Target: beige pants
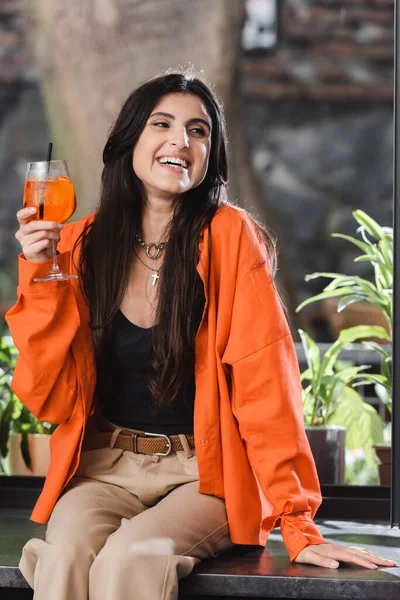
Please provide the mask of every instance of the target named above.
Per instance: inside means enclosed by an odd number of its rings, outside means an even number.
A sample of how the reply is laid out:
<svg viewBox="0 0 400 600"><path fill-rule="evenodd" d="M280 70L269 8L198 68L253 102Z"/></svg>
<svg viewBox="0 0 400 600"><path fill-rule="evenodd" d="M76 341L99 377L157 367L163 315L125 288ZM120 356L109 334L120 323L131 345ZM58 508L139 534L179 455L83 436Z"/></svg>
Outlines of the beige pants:
<svg viewBox="0 0 400 600"><path fill-rule="evenodd" d="M198 493L198 469L194 451L178 452L165 457L142 455L114 448L105 448L82 452L79 468L59 499L50 518L44 540L33 538L24 546L19 566L23 575L34 591L34 600L172 600L178 598L178 580L190 574L194 566L204 558L211 557L232 547L230 538L224 501L217 497Z"/></svg>

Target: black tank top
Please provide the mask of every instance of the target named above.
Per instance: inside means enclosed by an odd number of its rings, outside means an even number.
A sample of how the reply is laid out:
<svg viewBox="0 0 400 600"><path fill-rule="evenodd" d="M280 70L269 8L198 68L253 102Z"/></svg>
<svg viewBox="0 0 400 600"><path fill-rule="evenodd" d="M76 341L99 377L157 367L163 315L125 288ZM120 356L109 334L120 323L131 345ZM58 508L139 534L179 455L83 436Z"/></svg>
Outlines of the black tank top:
<svg viewBox="0 0 400 600"><path fill-rule="evenodd" d="M150 357L152 341L152 328L146 329L135 325L124 316L119 310L114 318L111 347L112 364L111 375L111 385L112 392L101 412L109 420L117 425L153 433L176 434L182 433L187 434L193 433L193 426L195 387L194 368L193 374L185 389L181 390L170 407L152 409L150 402L151 396L145 380ZM200 323L202 310L197 325Z"/></svg>

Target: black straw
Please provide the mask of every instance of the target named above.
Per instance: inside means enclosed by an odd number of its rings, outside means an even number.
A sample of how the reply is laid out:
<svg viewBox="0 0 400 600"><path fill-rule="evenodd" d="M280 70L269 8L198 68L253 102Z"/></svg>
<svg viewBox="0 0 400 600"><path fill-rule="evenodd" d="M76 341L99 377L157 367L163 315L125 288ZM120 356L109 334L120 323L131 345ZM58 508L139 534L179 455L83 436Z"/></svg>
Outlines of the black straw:
<svg viewBox="0 0 400 600"><path fill-rule="evenodd" d="M52 142L49 142L48 146L47 159L47 168L46 181L47 179L49 174L51 157L52 155L52 146L53 146ZM40 202L39 205L39 219L44 219L44 202L45 190L44 190L41 196Z"/></svg>
<svg viewBox="0 0 400 600"><path fill-rule="evenodd" d="M47 159L48 165L48 171L46 172L49 172L49 168L50 166L49 164L51 160L52 152L52 146L53 146L52 142L49 142L48 147Z"/></svg>

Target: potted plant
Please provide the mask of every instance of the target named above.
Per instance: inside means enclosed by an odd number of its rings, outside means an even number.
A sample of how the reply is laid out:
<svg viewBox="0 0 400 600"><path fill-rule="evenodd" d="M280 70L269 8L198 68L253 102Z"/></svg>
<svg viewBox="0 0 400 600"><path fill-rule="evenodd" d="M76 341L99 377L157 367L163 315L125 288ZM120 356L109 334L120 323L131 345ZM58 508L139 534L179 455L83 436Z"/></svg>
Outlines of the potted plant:
<svg viewBox="0 0 400 600"><path fill-rule="evenodd" d="M358 339L369 336L388 337L384 328L377 326L357 326L343 331L322 357L317 345L305 331L299 330L308 368L301 373L301 381L308 383L303 389L303 410L305 429L313 453L321 483L345 484L345 447L349 450L362 448L367 464L373 468L375 464L375 454L372 446L383 440L383 423L375 409L363 400L362 396L350 386L375 383L375 376L363 372L371 365L345 366L339 364L338 359L342 350Z"/></svg>
<svg viewBox="0 0 400 600"><path fill-rule="evenodd" d="M57 426L39 421L19 400L15 395L10 386L17 355L17 350L10 337L5 335L0 335L0 454L1 458L0 465L2 474L17 475L29 475L46 476L50 458L50 448L49 444L50 436Z"/></svg>
<svg viewBox="0 0 400 600"><path fill-rule="evenodd" d="M378 309L385 320L387 328L387 336L379 338L388 342L383 344L376 340L362 341L363 345L378 352L382 360L382 373L368 376L369 383L375 383L375 390L377 395L386 406L390 415L392 407L392 360L391 356L392 326L393 263L393 229L389 227L382 227L364 212L357 210L352 213L359 226L357 230L363 239L359 239L338 233L331 236L345 239L361 249L362 254L354 259L355 262L368 261L374 269L374 283L358 276L350 276L338 273L314 273L306 276L306 281L320 277L331 279L330 283L324 288L323 292L308 299L297 307L296 312L312 302L329 298L340 297L337 309L338 313L354 303L362 301L369 303ZM375 447L380 464L380 476L382 484L390 484L391 436L391 425L389 422L385 427L382 444L376 444ZM364 381L360 380L357 385L362 385Z"/></svg>

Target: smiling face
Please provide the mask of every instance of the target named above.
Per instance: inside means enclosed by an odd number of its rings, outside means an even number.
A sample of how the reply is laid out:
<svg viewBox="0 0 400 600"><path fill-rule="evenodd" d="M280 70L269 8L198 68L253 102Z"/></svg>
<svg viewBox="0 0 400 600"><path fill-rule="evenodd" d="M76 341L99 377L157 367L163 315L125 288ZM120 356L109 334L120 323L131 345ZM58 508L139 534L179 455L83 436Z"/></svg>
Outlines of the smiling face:
<svg viewBox="0 0 400 600"><path fill-rule="evenodd" d="M143 184L148 198L152 195L173 198L199 185L203 180L207 172L211 143L211 121L204 104L200 98L190 93L173 93L163 97L153 110L133 151L133 168L137 176Z"/></svg>

